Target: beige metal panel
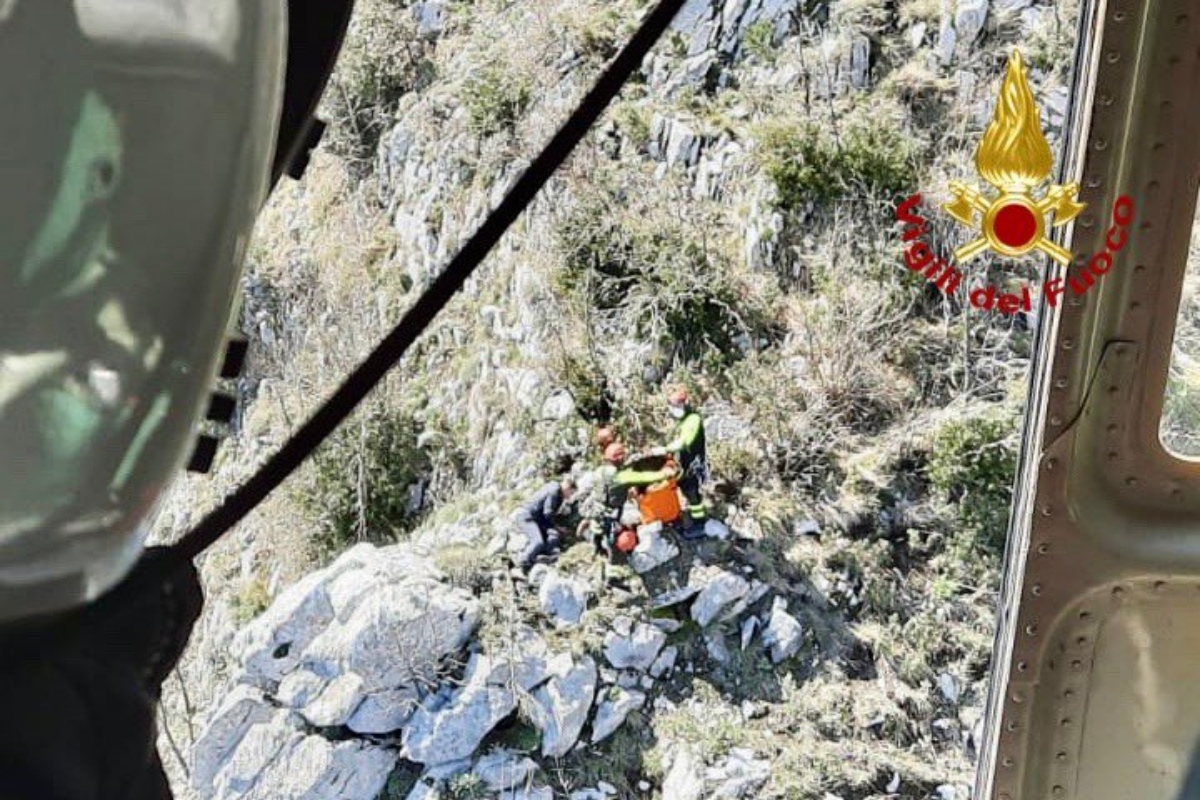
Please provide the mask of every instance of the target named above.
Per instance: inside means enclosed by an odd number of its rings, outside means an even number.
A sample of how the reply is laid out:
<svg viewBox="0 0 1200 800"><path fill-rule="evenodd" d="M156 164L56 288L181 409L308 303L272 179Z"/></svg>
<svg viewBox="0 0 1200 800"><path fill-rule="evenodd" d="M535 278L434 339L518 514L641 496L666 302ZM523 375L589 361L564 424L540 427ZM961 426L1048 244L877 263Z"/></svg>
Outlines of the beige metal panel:
<svg viewBox="0 0 1200 800"><path fill-rule="evenodd" d="M1087 7L1065 177L1082 182L1081 200L1089 205L1071 232L1072 276L1103 248L1116 198L1127 193L1137 206L1130 238L1110 271L1082 297L1068 293L1041 333L1007 565L989 711L989 740L984 748L977 796L1009 800L1068 797L1083 800L1167 800L1177 797L1189 756L1200 734L1200 462L1175 459L1161 447L1158 430L1200 173L1200 43L1200 3L1195 0L1111 0Z"/></svg>

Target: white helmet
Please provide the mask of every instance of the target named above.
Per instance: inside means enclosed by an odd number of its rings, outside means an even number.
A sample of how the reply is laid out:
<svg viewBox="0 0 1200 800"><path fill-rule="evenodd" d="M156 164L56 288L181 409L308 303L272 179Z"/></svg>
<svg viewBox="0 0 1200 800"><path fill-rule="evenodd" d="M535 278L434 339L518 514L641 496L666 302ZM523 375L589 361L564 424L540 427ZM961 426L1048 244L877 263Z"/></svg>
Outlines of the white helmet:
<svg viewBox="0 0 1200 800"><path fill-rule="evenodd" d="M284 84L287 15L284 0L0 0L0 270L0 460L0 620L66 608L99 595L124 575L142 548L147 517L192 446L196 421L208 402L253 221L268 191Z"/></svg>

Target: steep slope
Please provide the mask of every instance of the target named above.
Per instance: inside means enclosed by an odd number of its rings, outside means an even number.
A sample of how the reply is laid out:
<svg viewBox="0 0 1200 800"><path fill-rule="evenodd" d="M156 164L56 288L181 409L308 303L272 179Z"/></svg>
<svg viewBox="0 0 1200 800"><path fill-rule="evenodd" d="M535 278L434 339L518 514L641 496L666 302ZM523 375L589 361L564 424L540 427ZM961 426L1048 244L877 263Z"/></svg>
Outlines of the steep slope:
<svg viewBox="0 0 1200 800"><path fill-rule="evenodd" d="M1060 6L1016 0L803 3L795 0L691 1L643 74L390 381L319 456L204 564L211 603L164 707L164 746L180 787L198 784L206 797L369 796L370 779L351 793L334 772L311 773L314 788L289 794L272 783L303 772L267 763L286 751L299 763L353 764L352 773L390 779L388 796L401 797L419 776L457 797L493 797L512 774L537 797L611 786L619 796L708 797L732 780L745 797L964 797L979 720L1030 320L975 313L928 290L905 269L892 214L897 198L971 176L970 156L988 117L1007 48L1022 45L1053 145L1062 122L1072 22ZM372 344L463 241L629 33L643 2L376 2L364 2L329 105L337 123L303 183L283 188L260 224L242 317L254 341L243 414L215 476L183 481L160 521L159 537L175 537L276 445ZM711 439L714 507L737 537L684 552L618 591L604 591L583 547L534 590L509 585L502 556L515 543L508 518L521 494L572 462L587 464L593 422L610 417L629 441L652 443L665 434L662 388L682 380L701 397ZM476 609L480 621L432 652L428 677L402 686L383 656L355 671L355 646L378 629L383 653L406 649L393 624L407 612L343 596L344 616L322 581L366 552L371 562L420 560L426 594ZM337 646L320 654L320 694L263 674L256 659L305 602L325 592L336 615L303 622ZM404 703L419 701L430 724L474 694L500 695L490 726L451 770L418 757ZM587 732L581 749L546 755L546 729L522 699L577 677L605 697L574 711ZM636 677L617 672L606 645L650 626L678 653L675 672ZM655 624L654 599L671 587L737 594L700 625L693 596L682 599L677 632ZM491 681L497 665L511 664L518 629L544 662L522 685ZM372 692L389 691L391 729L356 732L350 721ZM591 596L578 625L560 631L539 595ZM404 593L408 573L372 567L352 581L357 591ZM598 744L593 704L626 721ZM966 234L937 223L935 234L949 248ZM341 556L356 541L388 545Z"/></svg>

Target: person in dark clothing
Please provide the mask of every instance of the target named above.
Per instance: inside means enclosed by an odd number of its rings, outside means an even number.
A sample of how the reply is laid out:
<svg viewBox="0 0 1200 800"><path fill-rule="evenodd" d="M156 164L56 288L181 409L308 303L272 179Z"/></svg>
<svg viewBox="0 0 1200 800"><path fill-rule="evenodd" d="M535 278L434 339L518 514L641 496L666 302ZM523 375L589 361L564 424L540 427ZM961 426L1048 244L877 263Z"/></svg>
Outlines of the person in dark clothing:
<svg viewBox="0 0 1200 800"><path fill-rule="evenodd" d="M555 526L555 518L576 492L576 485L573 479L569 476L558 482L550 482L537 491L519 510L515 520L527 539L527 547L523 554L519 565L522 570L528 571L539 556L556 553L561 547L560 533Z"/></svg>
<svg viewBox="0 0 1200 800"><path fill-rule="evenodd" d="M679 486L687 501L687 509L690 525L686 535L695 535L701 533L707 520L707 512L700 489L709 477L704 424L700 415L691 405L688 390L683 387L677 387L668 394L668 406L670 414L677 422L671 441L666 446L654 449L652 453L659 455L671 455L676 458L682 471Z"/></svg>

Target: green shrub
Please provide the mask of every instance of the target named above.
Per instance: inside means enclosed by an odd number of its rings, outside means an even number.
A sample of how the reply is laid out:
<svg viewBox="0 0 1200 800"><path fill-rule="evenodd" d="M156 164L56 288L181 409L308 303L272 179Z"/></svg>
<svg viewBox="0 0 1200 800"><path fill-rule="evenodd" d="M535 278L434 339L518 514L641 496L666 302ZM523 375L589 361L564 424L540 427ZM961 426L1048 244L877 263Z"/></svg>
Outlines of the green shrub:
<svg viewBox="0 0 1200 800"><path fill-rule="evenodd" d="M711 251L678 221L658 219L649 209L630 208L617 197L592 196L586 199L560 222L556 234L563 260L556 281L563 292L582 293L585 304L610 320L620 318L636 338L651 341L686 361L715 357L715 367L739 359L744 344L754 345L761 338L774 339L780 331L765 297L737 278L726 261Z"/></svg>
<svg viewBox="0 0 1200 800"><path fill-rule="evenodd" d="M651 126L652 119L650 111L643 106L630 102L623 102L616 106L612 113L618 127L633 144L640 150L644 150L650 143L652 131Z"/></svg>
<svg viewBox="0 0 1200 800"><path fill-rule="evenodd" d="M743 46L747 54L768 63L774 63L778 51L774 42L774 25L771 21L763 19L751 24L746 30L743 42Z"/></svg>
<svg viewBox="0 0 1200 800"><path fill-rule="evenodd" d="M592 358L585 354L564 351L559 354L555 365L558 382L562 384L573 400L577 412L586 420L601 422L608 420L612 414L613 398L604 369Z"/></svg>
<svg viewBox="0 0 1200 800"><path fill-rule="evenodd" d="M433 67L427 56L427 44L417 37L415 23L406 3L395 0L360 0L356 8L338 64L326 96L334 124L327 139L330 148L336 153L355 161L369 160L401 97L431 80Z"/></svg>
<svg viewBox="0 0 1200 800"><path fill-rule="evenodd" d="M232 608L234 617L239 624L246 624L260 615L269 607L271 599L266 582L260 577L254 577L242 585L232 601Z"/></svg>
<svg viewBox="0 0 1200 800"><path fill-rule="evenodd" d="M484 800L492 795L481 777L471 773L466 773L455 777L450 780L447 787L451 800Z"/></svg>
<svg viewBox="0 0 1200 800"><path fill-rule="evenodd" d="M658 716L654 721L654 728L660 742L687 743L694 747L697 755L708 764L727 754L734 748L746 746L748 739L748 733L740 715L724 704L716 688L706 683L692 681L696 699L704 705L687 706Z"/></svg>
<svg viewBox="0 0 1200 800"><path fill-rule="evenodd" d="M443 548L435 552L432 559L436 567L444 573L451 584L478 594L490 588L489 572L490 562L486 549L477 545L461 544Z"/></svg>
<svg viewBox="0 0 1200 800"><path fill-rule="evenodd" d="M571 19L575 24L575 44L581 55L594 61L603 62L615 55L623 37L622 32L626 18L618 9L609 7L590 14L584 14L581 19Z"/></svg>
<svg viewBox="0 0 1200 800"><path fill-rule="evenodd" d="M985 552L997 553L1003 548L1006 532L1016 468L1017 444L1016 420L1013 414L1003 410L989 409L980 414L952 421L939 429L934 435L927 471L932 487L955 505L959 522L975 542L983 546Z"/></svg>
<svg viewBox="0 0 1200 800"><path fill-rule="evenodd" d="M531 99L531 86L527 78L492 62L465 82L462 99L468 111L469 124L472 132L481 137L491 136L514 127L527 109Z"/></svg>
<svg viewBox="0 0 1200 800"><path fill-rule="evenodd" d="M773 123L764 128L761 144L761 164L776 188L780 207L786 210L799 209L810 201L821 207L844 197L866 193L871 196L892 198L914 185L915 149L899 125L882 115L879 119L850 120L839 136L813 123Z"/></svg>
<svg viewBox="0 0 1200 800"><path fill-rule="evenodd" d="M432 463L429 453L417 446L418 426L413 416L376 404L339 429L315 455L308 485L302 489L299 499L308 512L315 516L318 528L316 546L323 556L333 556L354 542L368 538L387 542L413 528L419 519L420 511L410 509L410 487L430 474Z"/></svg>
<svg viewBox="0 0 1200 800"><path fill-rule="evenodd" d="M389 776L386 783L377 800L404 800L408 797L418 780L418 775L405 766L397 766Z"/></svg>

